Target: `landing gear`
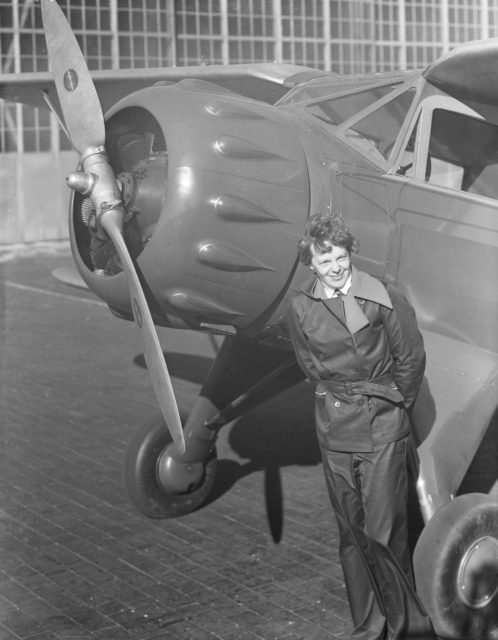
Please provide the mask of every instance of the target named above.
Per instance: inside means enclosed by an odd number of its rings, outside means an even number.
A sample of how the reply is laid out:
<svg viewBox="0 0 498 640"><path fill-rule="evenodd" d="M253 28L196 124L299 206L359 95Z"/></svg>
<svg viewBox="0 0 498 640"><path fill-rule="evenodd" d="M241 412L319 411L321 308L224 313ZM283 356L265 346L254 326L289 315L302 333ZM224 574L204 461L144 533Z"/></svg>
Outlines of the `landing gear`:
<svg viewBox="0 0 498 640"><path fill-rule="evenodd" d="M200 507L210 493L215 479L217 464L216 450L214 447L204 461L192 463L183 462L174 451L171 437L161 416L157 416L136 433L127 450L124 466L124 483L131 501L139 511L151 518L171 518L185 515Z"/></svg>
<svg viewBox="0 0 498 640"><path fill-rule="evenodd" d="M429 521L422 533L416 546L413 557L417 591L431 619L438 637L454 640L498 640L498 502L485 494L473 493L459 496L440 509Z"/></svg>
<svg viewBox="0 0 498 640"><path fill-rule="evenodd" d="M225 339L216 359L187 419L184 423L185 453L181 455L174 446L162 418L158 417L145 425L134 437L128 448L124 464L125 485L132 503L144 514L153 518L171 518L187 514L195 510L205 502L213 486L217 467L215 443L219 430L225 425L244 414L253 407L301 381L304 377L293 356L286 350L260 346L235 337Z"/></svg>

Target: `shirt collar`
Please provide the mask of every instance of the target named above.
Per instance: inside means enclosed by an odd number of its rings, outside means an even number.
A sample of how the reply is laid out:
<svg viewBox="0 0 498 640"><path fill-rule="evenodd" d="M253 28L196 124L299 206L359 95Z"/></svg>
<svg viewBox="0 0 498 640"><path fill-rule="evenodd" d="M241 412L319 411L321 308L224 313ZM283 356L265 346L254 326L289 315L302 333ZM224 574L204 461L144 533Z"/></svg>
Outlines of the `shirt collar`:
<svg viewBox="0 0 498 640"><path fill-rule="evenodd" d="M352 283L352 274L351 274L343 287L339 289L333 289L327 286L317 277L314 284L313 293L316 297L321 298L336 298L341 294L345 296L349 291L351 287Z"/></svg>
<svg viewBox="0 0 498 640"><path fill-rule="evenodd" d="M393 308L389 295L383 284L376 278L364 272L352 267L352 273L351 277L341 291L345 296L350 291L354 297L378 303L390 309ZM321 283L315 275L311 280L307 280L303 285L301 289L303 293L316 299L328 297L324 293Z"/></svg>

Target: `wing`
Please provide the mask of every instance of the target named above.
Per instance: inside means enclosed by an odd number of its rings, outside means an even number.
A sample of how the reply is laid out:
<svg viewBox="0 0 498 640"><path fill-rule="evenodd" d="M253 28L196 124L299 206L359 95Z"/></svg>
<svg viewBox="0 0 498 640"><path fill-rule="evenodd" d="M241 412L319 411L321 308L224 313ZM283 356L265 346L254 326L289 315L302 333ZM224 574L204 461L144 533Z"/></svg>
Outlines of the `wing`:
<svg viewBox="0 0 498 640"><path fill-rule="evenodd" d="M273 104L299 82L322 75L322 72L295 65L262 63L258 64L223 65L208 65L193 67L105 70L91 72L104 112L123 97L135 91L159 82L177 82L186 78L202 80L219 85L229 90L250 98ZM0 75L0 98L9 101L18 102L36 107L47 108L45 94L58 109L59 105L52 74L48 72L40 73L8 74Z"/></svg>

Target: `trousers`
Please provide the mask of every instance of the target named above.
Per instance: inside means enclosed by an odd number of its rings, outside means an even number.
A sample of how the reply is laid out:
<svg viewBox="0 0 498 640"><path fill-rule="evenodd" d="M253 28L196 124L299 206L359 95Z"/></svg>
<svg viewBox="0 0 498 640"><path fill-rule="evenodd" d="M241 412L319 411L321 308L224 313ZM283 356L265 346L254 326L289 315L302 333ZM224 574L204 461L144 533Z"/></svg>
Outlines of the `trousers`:
<svg viewBox="0 0 498 640"><path fill-rule="evenodd" d="M354 629L352 640L396 640L409 639L425 640L436 639L431 624L415 592L408 539L407 524L408 474L407 463L407 437L394 442L375 446L372 452L353 453L321 450L327 488L337 521L339 533L339 555L344 575Z"/></svg>

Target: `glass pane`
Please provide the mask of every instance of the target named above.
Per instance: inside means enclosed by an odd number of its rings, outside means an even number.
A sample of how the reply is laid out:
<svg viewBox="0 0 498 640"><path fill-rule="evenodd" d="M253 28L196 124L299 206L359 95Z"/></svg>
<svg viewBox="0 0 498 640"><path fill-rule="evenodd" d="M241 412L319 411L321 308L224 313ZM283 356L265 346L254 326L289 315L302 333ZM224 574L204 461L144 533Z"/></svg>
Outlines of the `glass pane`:
<svg viewBox="0 0 498 640"><path fill-rule="evenodd" d="M461 114L437 108L433 115L428 161L425 179L430 183L452 189L461 190L491 198L498 199L498 127L487 122Z"/></svg>
<svg viewBox="0 0 498 640"><path fill-rule="evenodd" d="M135 9L132 14L133 30L138 31L144 31L144 25L143 14L141 10L136 11Z"/></svg>
<svg viewBox="0 0 498 640"><path fill-rule="evenodd" d="M130 29L130 15L128 10L119 10L118 13L118 30L122 32L125 31L129 31Z"/></svg>
<svg viewBox="0 0 498 640"><path fill-rule="evenodd" d="M5 29L13 27L13 9L10 5L9 7L0 6L0 26Z"/></svg>
<svg viewBox="0 0 498 640"><path fill-rule="evenodd" d="M392 149L413 100L415 89L411 89L401 94L361 120L352 127L346 132L347 137L351 132L356 141L360 137L362 144L365 142L376 150L383 158L387 159Z"/></svg>
<svg viewBox="0 0 498 640"><path fill-rule="evenodd" d="M386 95L393 90L396 85L392 84L379 87L376 87L344 96L336 97L321 101L309 106L307 110L314 115L329 124L338 125L350 118Z"/></svg>

